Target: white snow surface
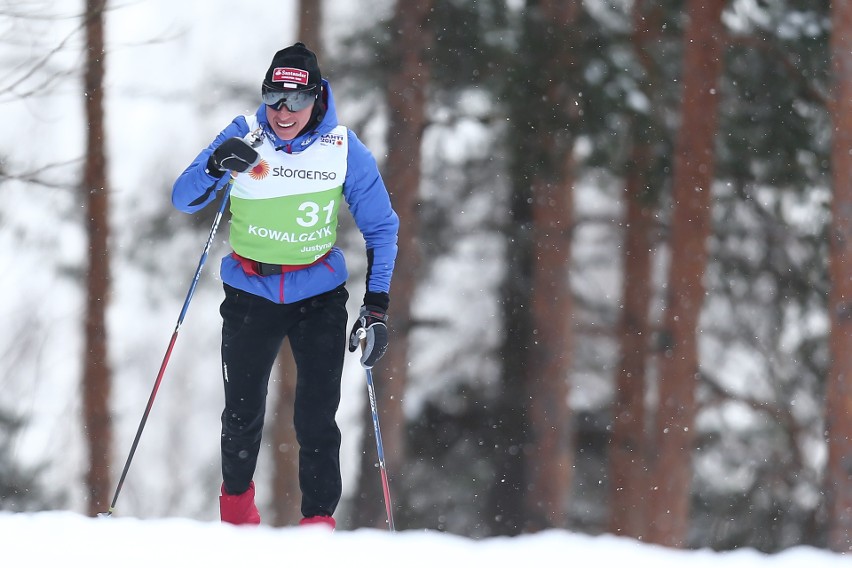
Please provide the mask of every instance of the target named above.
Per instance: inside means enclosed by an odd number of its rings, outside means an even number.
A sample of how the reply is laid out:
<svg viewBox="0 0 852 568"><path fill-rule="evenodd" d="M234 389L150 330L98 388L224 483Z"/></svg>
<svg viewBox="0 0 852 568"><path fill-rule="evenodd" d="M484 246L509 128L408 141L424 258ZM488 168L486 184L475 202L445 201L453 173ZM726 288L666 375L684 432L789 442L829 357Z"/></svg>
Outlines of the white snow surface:
<svg viewBox="0 0 852 568"><path fill-rule="evenodd" d="M46 567L108 564L128 568L195 566L207 568L245 566L345 566L349 568L364 566L389 565L409 568L447 566L546 566L555 562L561 565L644 568L763 568L827 568L849 566L849 557L809 547L796 547L775 555L768 555L746 549L721 553L706 550L690 551L669 549L611 535L595 536L580 535L561 530L551 530L531 535L475 540L433 531L400 531L395 533L374 529L332 532L320 527L301 528L242 527L183 519L141 520L133 518L91 518L68 512L0 514L4 565Z"/></svg>

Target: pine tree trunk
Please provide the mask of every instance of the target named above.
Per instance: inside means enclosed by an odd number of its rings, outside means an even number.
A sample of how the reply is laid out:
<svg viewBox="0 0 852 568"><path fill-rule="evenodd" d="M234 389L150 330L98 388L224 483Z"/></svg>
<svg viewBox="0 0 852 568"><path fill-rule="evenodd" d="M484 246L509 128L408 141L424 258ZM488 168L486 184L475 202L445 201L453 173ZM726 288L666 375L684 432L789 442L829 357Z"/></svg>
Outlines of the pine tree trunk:
<svg viewBox="0 0 852 568"><path fill-rule="evenodd" d="M828 439L828 460L825 481L825 493L828 512L828 545L834 551L848 553L852 548L852 353L849 348L852 337L852 155L849 150L852 146L852 4L847 0L832 2L832 67L835 81L833 103L834 136L832 149L833 195L830 247L830 277L829 312L831 320L830 350L832 355L826 395L826 428Z"/></svg>
<svg viewBox="0 0 852 568"><path fill-rule="evenodd" d="M610 502L609 529L611 533L644 539L647 528L647 503L645 499L648 479L647 413L644 406L647 384L646 369L651 355L649 313L652 291L651 271L654 223L660 189L652 187L648 174L654 165L653 146L656 134L651 116L651 125L645 126L641 119L633 120L631 153L626 180L626 214L623 244L622 311L618 329L620 341L620 363L616 377L616 389L613 407L612 435L609 450L609 490ZM634 24L632 43L638 59L643 65L646 95L654 101L654 89L658 87L654 63L649 54L659 36L660 6L653 1L634 2L632 18Z"/></svg>
<svg viewBox="0 0 852 568"><path fill-rule="evenodd" d="M556 179L535 181L533 207L534 245L532 307L535 340L527 378L528 386L530 440L525 452L529 483L526 501L529 518L527 528L533 530L555 527L563 528L567 526L572 479L573 457L572 415L569 405L569 379L573 350L573 329L571 316L573 305L568 276L570 261L573 212L573 200L571 165L566 152L564 169Z"/></svg>
<svg viewBox="0 0 852 568"><path fill-rule="evenodd" d="M382 430L383 447L389 475L398 497L405 493L405 480L401 477L406 461L406 427L402 404L408 377L408 338L412 327L410 306L420 274L421 256L419 245L419 216L421 165L421 141L425 123L425 111L431 71L429 51L433 41L429 19L434 0L424 0L413 4L398 2L393 24L395 32L405 40L398 43L386 92L390 113L387 138L388 154L382 177L390 193L394 208L401 220L398 238L398 255L392 283L389 317L390 343L388 351L374 370L374 381ZM376 451L370 412L364 412L364 460L358 493L363 497L358 512L358 523L362 526L385 527L387 515L383 504L382 486L375 467Z"/></svg>
<svg viewBox="0 0 852 568"><path fill-rule="evenodd" d="M501 397L495 408L496 479L488 510L496 534L509 534L566 526L571 492L574 448L571 410L569 406L569 383L574 347L572 319L573 303L569 282L573 218L573 165L571 157L574 141L570 124L575 121L579 98L571 78L577 67L572 50L576 22L583 9L580 1L547 0L529 9L525 15L523 48L517 59L517 73L509 90L519 98L511 100L510 125L516 126L508 135L512 143L512 196L508 237L507 277L503 299L506 333L501 355L503 365Z"/></svg>
<svg viewBox="0 0 852 568"><path fill-rule="evenodd" d="M298 473L299 455L299 446L295 436L294 423L294 404L297 373L289 343L285 340L279 353L276 366L277 380L273 380L271 384L276 385L276 396L273 407L272 440L272 502L271 506L272 514L271 525L280 527L296 525L302 517L300 510L301 498Z"/></svg>
<svg viewBox="0 0 852 568"><path fill-rule="evenodd" d="M93 515L107 510L109 506L110 477L109 472L112 448L111 418L109 408L111 375L108 357L106 323L105 319L109 298L109 224L108 189L106 168L103 96L103 82L105 63L104 30L104 0L87 0L85 19L86 41L84 83L85 110L87 126L86 150L82 186L87 217L88 265L86 277L85 338L84 367L82 380L84 433L88 448L88 468L85 479L88 495L88 514Z"/></svg>
<svg viewBox="0 0 852 568"><path fill-rule="evenodd" d="M621 349L620 364L617 375L610 448L609 480L610 486L610 532L635 538L644 537L646 524L647 455L645 398L646 386L646 368L649 352L649 332L648 317L651 294L651 239L655 208L650 201L644 173L648 165L649 148L645 142L635 139L632 152L633 160L627 179L627 207L623 251L623 306L619 328Z"/></svg>
<svg viewBox="0 0 852 568"><path fill-rule="evenodd" d="M661 365L655 441L658 450L652 480L656 487L651 495L650 540L661 545L685 547L689 520L696 405L695 389L699 376L697 344L698 324L704 298L703 279L708 257L707 241L711 233L712 184L715 171L714 141L717 129L718 99L717 87L722 66L722 30L720 17L725 4L725 0L690 0L688 4L688 22L685 37L681 123L676 146L673 180L674 203L671 226L671 261L668 280L668 305L664 332L669 341Z"/></svg>
<svg viewBox="0 0 852 568"><path fill-rule="evenodd" d="M574 352L573 299L569 280L573 219L573 135L566 130L552 127L538 132L539 151L549 155L547 162L537 169L532 180L532 211L533 235L531 308L533 320L532 355L526 379L528 397L530 437L525 453L529 490L526 497L527 528L533 530L554 527L567 527L574 459L573 422L569 402L569 383ZM543 114L550 112L549 107L574 108L576 87L566 78L577 65L572 52L570 34L582 8L581 1L547 0L540 3L542 23L555 27L555 41L542 59L544 76L563 78L548 83L543 92Z"/></svg>
<svg viewBox="0 0 852 568"><path fill-rule="evenodd" d="M300 510L301 498L298 475L299 449L293 424L293 408L295 396L297 373L289 342L285 340L279 352L276 368L277 380L272 381L277 387L277 394L273 408L272 457L273 472L272 481L272 525L277 526L296 525L302 517ZM322 3L311 0L299 0L297 11L299 15L299 36L297 40L302 42L316 54L322 69L324 61L320 30L323 18ZM278 49L286 47L282 44Z"/></svg>

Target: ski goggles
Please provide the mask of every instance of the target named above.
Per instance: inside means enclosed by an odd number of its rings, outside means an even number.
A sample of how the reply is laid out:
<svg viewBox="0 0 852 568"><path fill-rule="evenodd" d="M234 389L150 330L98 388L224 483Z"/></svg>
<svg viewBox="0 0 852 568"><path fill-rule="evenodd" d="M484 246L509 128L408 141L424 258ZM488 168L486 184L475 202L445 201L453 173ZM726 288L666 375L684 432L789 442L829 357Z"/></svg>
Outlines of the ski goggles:
<svg viewBox="0 0 852 568"><path fill-rule="evenodd" d="M281 110L282 107L286 107L290 112L296 112L304 109L310 106L317 98L316 87L307 90L293 91L281 91L263 90L262 95L263 103L277 111Z"/></svg>

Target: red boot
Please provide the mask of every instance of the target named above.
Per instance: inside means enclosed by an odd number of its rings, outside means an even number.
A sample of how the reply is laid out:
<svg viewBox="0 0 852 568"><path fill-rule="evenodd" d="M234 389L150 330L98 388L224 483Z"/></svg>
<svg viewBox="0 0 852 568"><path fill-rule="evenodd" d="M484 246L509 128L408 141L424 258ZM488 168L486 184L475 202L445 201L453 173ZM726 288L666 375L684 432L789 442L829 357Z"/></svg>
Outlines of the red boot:
<svg viewBox="0 0 852 568"><path fill-rule="evenodd" d="M240 494L234 495L228 494L223 483L221 488L220 505L220 513L222 522L238 525L256 525L260 524L260 517L259 512L255 504L255 486L253 481L250 482L248 490Z"/></svg>
<svg viewBox="0 0 852 568"><path fill-rule="evenodd" d="M299 522L300 526L317 526L326 527L332 530L334 530L336 526L335 520L330 516L326 516L318 515L304 518Z"/></svg>

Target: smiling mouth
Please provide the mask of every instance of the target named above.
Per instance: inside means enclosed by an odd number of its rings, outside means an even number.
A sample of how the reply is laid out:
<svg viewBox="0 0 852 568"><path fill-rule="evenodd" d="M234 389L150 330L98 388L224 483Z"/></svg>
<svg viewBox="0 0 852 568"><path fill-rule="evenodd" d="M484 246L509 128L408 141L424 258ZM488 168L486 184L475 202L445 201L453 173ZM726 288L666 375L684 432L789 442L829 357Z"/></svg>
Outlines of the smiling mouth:
<svg viewBox="0 0 852 568"><path fill-rule="evenodd" d="M284 128L289 128L295 125L296 124L295 120L294 122L288 123L284 123L278 122L276 123L279 127Z"/></svg>

